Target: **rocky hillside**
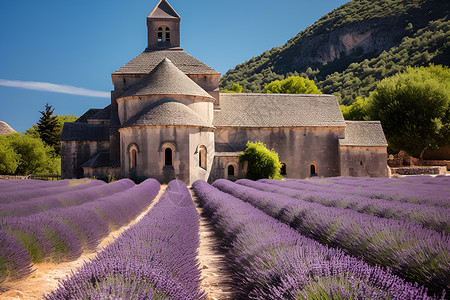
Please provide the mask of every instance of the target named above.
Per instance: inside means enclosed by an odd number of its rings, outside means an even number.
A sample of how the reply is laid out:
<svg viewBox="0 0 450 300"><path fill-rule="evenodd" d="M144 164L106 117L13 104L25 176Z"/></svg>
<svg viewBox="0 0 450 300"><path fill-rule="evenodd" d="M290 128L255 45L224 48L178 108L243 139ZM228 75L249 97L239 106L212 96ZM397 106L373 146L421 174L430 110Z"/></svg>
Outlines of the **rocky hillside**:
<svg viewBox="0 0 450 300"><path fill-rule="evenodd" d="M227 72L223 77L221 83L221 88L230 89L233 83L240 83L244 88L244 92L260 92L266 84L276 79L282 79L287 76L294 75L303 75L315 80L326 93L336 93L344 103L351 103L357 95L363 95L367 91L352 93L342 93L343 84L337 88L330 88L326 86L325 81L329 75L333 76L332 83L339 82L339 74L348 72L348 67L369 61L390 52L393 48L405 46L405 40L416 39L419 44L414 47L418 54L428 51L428 56L416 63L420 65L432 62L449 64L450 48L449 44L450 38L449 30L444 31L440 40L434 40L432 45L427 44L431 30L445 30L449 15L450 1L437 0L353 0L336 9L328 14L287 42L284 46L274 48L259 55ZM383 72L379 73L368 80L375 81L382 78ZM424 32L428 35L426 41L422 41L421 36ZM406 53L401 53L403 59L413 53Z"/></svg>

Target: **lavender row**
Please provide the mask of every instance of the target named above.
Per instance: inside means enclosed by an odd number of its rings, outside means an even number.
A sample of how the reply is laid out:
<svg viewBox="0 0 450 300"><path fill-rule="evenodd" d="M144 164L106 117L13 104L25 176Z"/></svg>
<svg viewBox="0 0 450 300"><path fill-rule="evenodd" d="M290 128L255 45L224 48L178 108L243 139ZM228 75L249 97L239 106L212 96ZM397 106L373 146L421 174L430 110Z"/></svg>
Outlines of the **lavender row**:
<svg viewBox="0 0 450 300"><path fill-rule="evenodd" d="M19 202L26 201L40 197L53 195L71 191L80 190L88 188L107 184L103 181L99 180L94 180L87 183L81 184L73 186L67 185L46 186L37 188L32 190L25 190L20 186L16 187L11 191L2 192L0 195L0 205L3 204L15 203Z"/></svg>
<svg viewBox="0 0 450 300"><path fill-rule="evenodd" d="M325 178L306 180L290 179L280 183L287 188L314 190L319 191L327 187L334 188L350 195L358 195L378 199L430 205L441 207L450 208L450 190L447 188L450 184L450 178L446 176L433 178L432 177L422 177L410 179L404 178L399 179L395 178L390 179L384 178L351 178L347 177Z"/></svg>
<svg viewBox="0 0 450 300"><path fill-rule="evenodd" d="M236 183L255 188L265 191L278 193L306 201L317 203L331 207L341 207L357 211L361 213L373 215L383 218L406 219L410 221L433 229L439 232L450 232L450 209L446 208L421 204L406 203L402 202L371 198L357 195L351 195L346 192L331 185L323 185L322 190L310 189L301 189L289 188L290 184L277 180L272 180L264 179L257 182L246 180L238 180Z"/></svg>
<svg viewBox="0 0 450 300"><path fill-rule="evenodd" d="M62 193L40 197L27 201L5 204L0 204L0 216L27 216L41 212L54 209L80 205L84 203L98 199L98 198L108 196L128 189L135 185L134 182L128 179L123 179L109 184L94 186L86 189L78 190L72 190Z"/></svg>
<svg viewBox="0 0 450 300"><path fill-rule="evenodd" d="M0 192L8 191L12 191L18 187L25 190L42 188L49 187L65 186L69 186L71 182L69 179L53 181L49 181L29 179L24 180L0 180Z"/></svg>
<svg viewBox="0 0 450 300"><path fill-rule="evenodd" d="M312 203L275 193L265 192L234 183L226 180L218 180L213 185L219 189L252 204L272 216L290 225L301 233L318 241L323 244L341 248L349 254L354 256L361 257L370 264L391 267L394 273L412 282L416 281L437 292L450 287L449 279L450 275L450 238L447 234L434 231L404 220L388 219L381 218L338 207L329 208L317 203Z"/></svg>
<svg viewBox="0 0 450 300"><path fill-rule="evenodd" d="M409 283L385 270L379 267L373 267L356 258L344 254L342 250L330 248L300 234L288 226L262 212L251 205L228 194L222 192L202 181L196 181L193 186L195 192L205 211L209 216L227 249L227 257L235 278L234 282L242 298L259 299L400 299L433 299L426 295L426 289Z"/></svg>
<svg viewBox="0 0 450 300"><path fill-rule="evenodd" d="M200 289L200 272L198 268L197 251L199 244L199 221L197 211L186 186L180 181L171 181L167 187L166 191L159 201L142 220L126 231L113 243L105 248L96 258L85 264L73 275L59 284L59 288L47 296L46 299L191 299L201 299L206 297Z"/></svg>
<svg viewBox="0 0 450 300"><path fill-rule="evenodd" d="M78 206L53 210L25 217L0 217L0 230L15 238L27 252L28 263L25 267L19 259L10 253L15 249L11 247L5 253L1 253L0 260L8 263L0 265L0 274L11 274L13 278L27 273L33 261L35 263L49 260L57 262L73 260L79 257L84 250L92 251L109 232L117 229L133 220L151 203L158 193L160 186L156 180L148 179L139 185L121 192Z"/></svg>

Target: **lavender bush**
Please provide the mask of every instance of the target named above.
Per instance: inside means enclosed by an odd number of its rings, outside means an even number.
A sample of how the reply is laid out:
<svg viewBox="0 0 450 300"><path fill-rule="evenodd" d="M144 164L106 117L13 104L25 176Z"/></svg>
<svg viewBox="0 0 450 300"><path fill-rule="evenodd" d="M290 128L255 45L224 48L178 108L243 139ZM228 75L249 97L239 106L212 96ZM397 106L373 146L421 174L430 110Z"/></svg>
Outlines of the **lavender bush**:
<svg viewBox="0 0 450 300"><path fill-rule="evenodd" d="M402 220L380 218L373 216L338 207L326 207L320 204L305 201L274 193L261 191L225 180L217 180L213 185L219 189L252 204L270 215L290 225L301 233L318 241L323 244L341 248L349 254L354 256L361 257L370 264L391 267L394 273L410 281L425 285L435 292L440 292L444 288L448 289L450 285L448 278L450 278L450 239L448 235Z"/></svg>
<svg viewBox="0 0 450 300"><path fill-rule="evenodd" d="M72 190L62 193L40 197L27 201L5 204L0 204L0 216L27 216L48 210L80 205L87 202L119 192L124 191L135 185L134 182L128 179L121 179L121 180L108 184L95 186L85 189ZM34 193L34 191L30 191L30 193Z"/></svg>
<svg viewBox="0 0 450 300"><path fill-rule="evenodd" d="M69 278L61 282L58 289L46 296L46 299L201 299L206 297L200 289L200 272L198 268L197 251L199 244L199 221L197 211L186 186L180 181L173 181L168 184L167 190L156 205L142 220L126 231L113 243L100 252L96 258L85 264L74 274Z"/></svg>
<svg viewBox="0 0 450 300"><path fill-rule="evenodd" d="M289 179L285 181L279 182L280 186L296 189L305 190L313 190L320 191L324 188L332 188L346 194L363 196L375 199L382 199L387 200L431 205L441 207L450 208L450 198L448 186L450 186L450 179L448 176L438 177L413 176L402 178L378 178L346 177L324 178L305 180L293 179Z"/></svg>
<svg viewBox="0 0 450 300"><path fill-rule="evenodd" d="M77 190L81 190L89 188L107 184L100 180L94 180L90 182L73 186L67 185L60 185L52 186L44 185L31 190L25 190L19 185L11 191L7 192L2 192L0 195L0 204L5 204L17 202L26 201L40 197L58 194Z"/></svg>
<svg viewBox="0 0 450 300"><path fill-rule="evenodd" d="M226 247L228 260L235 277L235 283L240 297L248 299L407 299L433 299L438 297L427 297L425 288L409 283L394 275L388 270L377 267L370 266L358 259L344 254L342 250L330 248L301 235L287 225L276 220L252 206L201 181L196 181L193 186L195 192L205 211L209 216Z"/></svg>
<svg viewBox="0 0 450 300"><path fill-rule="evenodd" d="M109 232L129 223L151 203L158 193L160 186L156 179L148 179L139 185L121 192L89 202L79 206L53 210L25 217L0 217L0 229L12 236L26 249L29 264L40 262L44 260L60 261L77 259L84 250L93 250L98 244ZM9 264L14 265L16 258L12 258ZM0 265L0 274L2 270Z"/></svg>
<svg viewBox="0 0 450 300"><path fill-rule="evenodd" d="M1 284L6 278L15 279L22 277L27 276L33 272L30 262L30 258L28 253L25 249L22 244L17 241L17 239L9 235L4 231L0 229L0 293L1 291Z"/></svg>
<svg viewBox="0 0 450 300"><path fill-rule="evenodd" d="M363 196L349 194L346 190L338 189L331 185L323 185L320 190L307 188L299 189L300 184L293 182L284 182L277 180L265 180L267 179L256 182L248 180L238 180L236 183L259 189L263 191L274 192L310 202L319 203L326 206L347 208L362 213L369 214L384 218L406 219L424 226L430 227L439 232L445 231L450 234L450 209L442 207L432 206L424 204L407 203L403 202L380 199L375 199ZM292 185L296 185L298 188L287 188Z"/></svg>

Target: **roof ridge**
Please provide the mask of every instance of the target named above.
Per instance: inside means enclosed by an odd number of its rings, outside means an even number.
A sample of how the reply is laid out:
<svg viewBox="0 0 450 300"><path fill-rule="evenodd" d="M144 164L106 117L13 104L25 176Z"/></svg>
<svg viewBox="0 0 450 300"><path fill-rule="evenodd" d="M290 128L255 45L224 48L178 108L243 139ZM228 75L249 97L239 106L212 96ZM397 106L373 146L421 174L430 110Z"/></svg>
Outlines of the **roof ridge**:
<svg viewBox="0 0 450 300"><path fill-rule="evenodd" d="M149 19L165 19L169 18L181 20L181 18L171 5L165 0L160 0L147 17ZM159 16L154 16L159 12L160 14L162 10L163 14Z"/></svg>

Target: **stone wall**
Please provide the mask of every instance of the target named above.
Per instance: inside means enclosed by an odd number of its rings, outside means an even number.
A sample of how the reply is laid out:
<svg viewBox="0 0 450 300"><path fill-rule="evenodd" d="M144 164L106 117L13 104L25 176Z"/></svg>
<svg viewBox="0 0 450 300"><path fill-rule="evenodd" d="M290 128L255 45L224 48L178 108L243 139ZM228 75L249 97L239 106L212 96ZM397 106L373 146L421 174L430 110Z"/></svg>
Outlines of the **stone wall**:
<svg viewBox="0 0 450 300"><path fill-rule="evenodd" d="M371 147L349 146L340 146L340 164L341 176L364 177L388 177L388 172L386 160L387 152L387 147Z"/></svg>
<svg viewBox="0 0 450 300"><path fill-rule="evenodd" d="M147 127L129 127L120 129L121 141L121 177L131 177L135 176L139 179L148 178L154 178L162 183L166 183L172 179L178 179L190 185L197 180L208 180L212 167L215 153L214 150L214 131L210 128L202 129L197 127L179 126L149 126ZM199 166L199 157L198 148L203 145L207 150L207 166L205 170ZM137 147L136 168L130 169L130 146ZM172 166L166 166L165 161L165 148L173 149L173 161Z"/></svg>
<svg viewBox="0 0 450 300"><path fill-rule="evenodd" d="M310 169L311 164L317 164L317 176L331 177L340 175L339 162L338 138L342 138L344 134L344 127L311 127L255 128L218 127L215 134L216 146L216 152L237 152L245 150L247 141L262 141L269 149L273 149L279 154L280 162L285 163L287 172L285 177L292 178L306 178L311 176Z"/></svg>
<svg viewBox="0 0 450 300"><path fill-rule="evenodd" d="M109 141L61 141L61 175L62 179L80 178L84 178L84 173L81 165L86 162L96 154L101 151L109 151Z"/></svg>
<svg viewBox="0 0 450 300"><path fill-rule="evenodd" d="M392 174L405 175L425 175L423 174L432 175L439 175L446 174L448 168L440 166L426 167L422 167L416 166L414 167L409 167L391 168L391 172Z"/></svg>

